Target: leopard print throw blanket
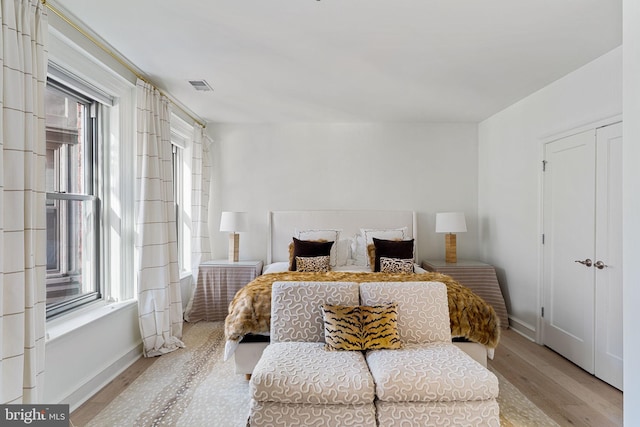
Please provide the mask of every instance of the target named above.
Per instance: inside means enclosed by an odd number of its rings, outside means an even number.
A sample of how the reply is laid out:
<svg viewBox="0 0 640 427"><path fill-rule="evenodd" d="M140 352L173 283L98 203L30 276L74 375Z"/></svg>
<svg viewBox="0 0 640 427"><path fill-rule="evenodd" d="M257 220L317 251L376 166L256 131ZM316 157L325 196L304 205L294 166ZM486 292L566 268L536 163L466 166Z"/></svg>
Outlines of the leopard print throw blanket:
<svg viewBox="0 0 640 427"><path fill-rule="evenodd" d="M394 282L435 281L444 283L447 287L452 337L460 337L494 348L498 345L500 334L499 320L493 308L470 290L448 276L438 273L405 274L362 272L335 272L317 273L284 272L267 274L258 277L237 292L229 307L229 313L225 321L225 333L227 341L239 342L245 334L268 334L270 330L271 286L274 281L318 281L367 282Z"/></svg>

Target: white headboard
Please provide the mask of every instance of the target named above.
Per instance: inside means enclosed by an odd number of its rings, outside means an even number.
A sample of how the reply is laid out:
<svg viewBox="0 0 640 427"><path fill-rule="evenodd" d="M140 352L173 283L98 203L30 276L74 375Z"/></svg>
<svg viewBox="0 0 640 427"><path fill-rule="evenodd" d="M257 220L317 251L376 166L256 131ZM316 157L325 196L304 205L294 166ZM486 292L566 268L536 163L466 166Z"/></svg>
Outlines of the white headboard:
<svg viewBox="0 0 640 427"><path fill-rule="evenodd" d="M267 264L274 262L289 261L289 247L296 230L321 229L341 229L341 238L351 237L360 232L360 228L391 228L408 227L409 236L416 239L417 235L416 211L389 211L367 210L321 210L319 211L275 211L269 212L268 224L269 232L267 255Z"/></svg>

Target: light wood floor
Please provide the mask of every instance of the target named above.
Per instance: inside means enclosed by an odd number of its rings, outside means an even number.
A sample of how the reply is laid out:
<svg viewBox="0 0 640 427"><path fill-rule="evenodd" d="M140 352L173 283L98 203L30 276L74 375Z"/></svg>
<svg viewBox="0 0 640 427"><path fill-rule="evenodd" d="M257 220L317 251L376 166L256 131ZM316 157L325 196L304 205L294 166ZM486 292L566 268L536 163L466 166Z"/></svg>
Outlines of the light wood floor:
<svg viewBox="0 0 640 427"><path fill-rule="evenodd" d="M546 347L535 344L512 330L505 330L502 334L499 346L496 350L494 360L488 362L494 368L550 417L562 426L595 426L599 427L623 425L623 393L591 375Z"/></svg>
<svg viewBox="0 0 640 427"><path fill-rule="evenodd" d="M488 363L515 386L536 405L562 426L622 426L622 392L599 380L547 348L533 343L512 330L507 330L502 333L500 344L496 350L494 359ZM142 358L83 405L71 414L71 421L75 427L83 426L105 407L155 361L155 358L147 359Z"/></svg>

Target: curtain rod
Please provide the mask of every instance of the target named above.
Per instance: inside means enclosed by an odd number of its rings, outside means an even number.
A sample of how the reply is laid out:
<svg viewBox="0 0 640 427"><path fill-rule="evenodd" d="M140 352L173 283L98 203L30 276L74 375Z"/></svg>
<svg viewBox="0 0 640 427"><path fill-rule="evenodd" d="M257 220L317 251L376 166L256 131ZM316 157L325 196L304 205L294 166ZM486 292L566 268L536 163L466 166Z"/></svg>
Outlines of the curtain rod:
<svg viewBox="0 0 640 427"><path fill-rule="evenodd" d="M137 78L155 87L162 95L166 96L168 100L196 123L204 129L206 125L183 108L174 101L154 84L136 70L119 55L115 53L104 44L98 40L66 16L59 10L53 6L46 0L40 0L43 5L78 32L100 49L106 53L133 74Z"/></svg>

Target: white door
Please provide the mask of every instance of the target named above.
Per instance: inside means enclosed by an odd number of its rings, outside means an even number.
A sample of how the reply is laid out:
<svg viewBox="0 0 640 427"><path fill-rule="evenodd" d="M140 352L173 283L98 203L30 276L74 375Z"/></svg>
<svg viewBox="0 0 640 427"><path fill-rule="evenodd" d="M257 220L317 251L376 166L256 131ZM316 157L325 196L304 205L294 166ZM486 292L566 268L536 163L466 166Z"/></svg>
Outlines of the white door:
<svg viewBox="0 0 640 427"><path fill-rule="evenodd" d="M595 221L595 129L545 144L544 201L544 270L543 343L566 357L590 373L594 374L594 317L595 287L593 261L595 249L594 237Z"/></svg>
<svg viewBox="0 0 640 427"><path fill-rule="evenodd" d="M619 389L622 389L623 365L622 308L623 299L622 290L622 138L622 123L598 129L597 140L596 223L596 247L594 263L596 276L595 347L595 375Z"/></svg>
<svg viewBox="0 0 640 427"><path fill-rule="evenodd" d="M622 125L616 124L578 134L548 143L545 147L544 200L544 293L543 338L544 344L555 350L586 370L622 390L622 226L621 222L622 196L621 166L622 160Z"/></svg>

